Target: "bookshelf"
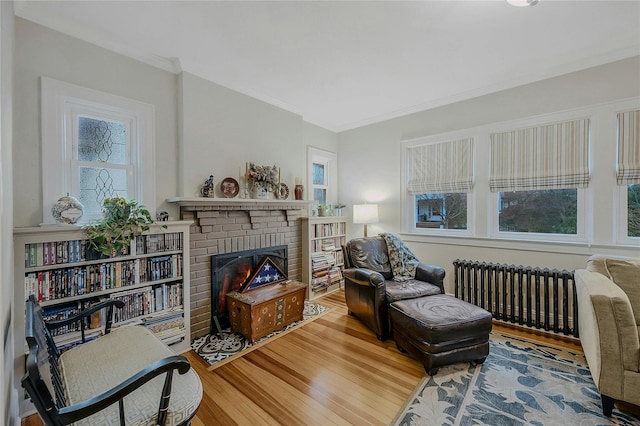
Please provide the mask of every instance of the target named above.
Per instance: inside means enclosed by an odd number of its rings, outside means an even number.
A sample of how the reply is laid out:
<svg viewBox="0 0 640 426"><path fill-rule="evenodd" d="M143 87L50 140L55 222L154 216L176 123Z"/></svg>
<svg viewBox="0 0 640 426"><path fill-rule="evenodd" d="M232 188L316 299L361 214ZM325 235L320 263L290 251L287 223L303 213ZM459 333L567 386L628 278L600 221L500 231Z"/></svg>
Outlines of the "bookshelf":
<svg viewBox="0 0 640 426"><path fill-rule="evenodd" d="M344 286L344 280L342 274L344 264L341 246L346 243L346 234L347 218L342 216L328 217L313 217L303 218L303 260L302 281L308 285L307 296L309 300L313 299L340 289Z"/></svg>
<svg viewBox="0 0 640 426"><path fill-rule="evenodd" d="M136 237L126 255L102 259L86 248L86 236L79 226L45 226L14 229L14 252L15 344L18 360L22 360L20 348L26 348L24 337L24 301L33 293L39 300L46 318L64 319L93 303L110 298L125 301L125 307L122 311L116 310L113 328L134 324L142 324L150 329L177 353L188 351L190 347L189 246L189 227L192 221L172 221L152 225L150 230ZM54 337L59 350L71 347L80 340L80 332L70 327ZM85 334L91 339L101 335L105 319L95 314Z"/></svg>

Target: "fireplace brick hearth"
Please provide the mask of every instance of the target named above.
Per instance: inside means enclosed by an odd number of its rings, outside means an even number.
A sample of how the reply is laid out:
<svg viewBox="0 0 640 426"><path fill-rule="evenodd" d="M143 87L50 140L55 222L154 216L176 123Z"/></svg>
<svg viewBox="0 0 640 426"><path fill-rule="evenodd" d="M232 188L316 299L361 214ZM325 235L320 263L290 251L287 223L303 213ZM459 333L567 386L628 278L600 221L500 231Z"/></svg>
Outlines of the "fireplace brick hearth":
<svg viewBox="0 0 640 426"><path fill-rule="evenodd" d="M210 256L238 251L282 245L288 245L289 264L288 279L301 280L302 253L300 217L306 216L309 202L305 201L228 199L183 198L179 197L166 200L180 206L180 219L193 221L190 231L190 262L191 274L190 279L191 301L191 339L205 335L210 331L211 319L211 273Z"/></svg>

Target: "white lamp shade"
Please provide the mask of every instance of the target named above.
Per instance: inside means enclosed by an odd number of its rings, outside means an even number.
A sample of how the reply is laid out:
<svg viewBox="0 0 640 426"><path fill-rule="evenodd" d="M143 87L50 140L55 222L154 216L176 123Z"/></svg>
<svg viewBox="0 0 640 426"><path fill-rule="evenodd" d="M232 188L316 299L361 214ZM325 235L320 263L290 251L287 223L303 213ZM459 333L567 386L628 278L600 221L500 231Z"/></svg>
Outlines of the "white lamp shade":
<svg viewBox="0 0 640 426"><path fill-rule="evenodd" d="M360 205L353 205L353 223L359 224L363 224L376 223L379 221L378 212L378 204L362 204Z"/></svg>

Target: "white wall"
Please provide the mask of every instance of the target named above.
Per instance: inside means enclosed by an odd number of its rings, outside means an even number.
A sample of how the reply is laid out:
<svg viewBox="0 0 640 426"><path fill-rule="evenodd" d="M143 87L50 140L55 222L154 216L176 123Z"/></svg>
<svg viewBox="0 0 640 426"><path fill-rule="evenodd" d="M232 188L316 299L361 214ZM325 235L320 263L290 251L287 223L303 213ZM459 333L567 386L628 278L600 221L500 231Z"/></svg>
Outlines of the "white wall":
<svg viewBox="0 0 640 426"><path fill-rule="evenodd" d="M401 141L514 120L522 119L624 99L640 95L640 56L546 80L351 130L339 134L340 200L350 205L364 200L380 202L380 223L369 227L369 233L390 232L400 233L402 229L400 168L401 164ZM439 264L447 269L447 291L453 292L452 262L457 258L567 269L583 268L588 254L598 252L632 255L640 252L639 247L623 247L615 245L612 195L614 190L615 143L609 138L607 147L594 146L592 158L597 195L593 205L598 206L595 235L598 239L599 246L583 244L565 245L521 241L501 242L488 237L487 213L490 209L488 183L480 180L476 182L477 210L473 211L482 238L468 239L402 236L419 258L427 262ZM478 169L487 171L488 145L476 144L480 164ZM355 225L350 228L350 237L362 236L362 225Z"/></svg>
<svg viewBox="0 0 640 426"><path fill-rule="evenodd" d="M156 208L168 211L173 218L178 216L177 206L164 202L168 197L197 195L199 186L212 173L217 182L228 176L238 179L240 169L244 172L245 161L281 166L282 180L293 190L294 178L306 176L306 145L310 144L332 151L337 151L337 135L305 122L302 117L187 73L176 75L16 17L15 92L19 94L15 100L14 159L16 166L14 172L15 185L14 201L15 227L40 225L43 215L40 134L40 77L44 76L152 104L155 109L156 167Z"/></svg>
<svg viewBox="0 0 640 426"><path fill-rule="evenodd" d="M177 195L177 168L176 75L22 19L16 17L15 78L14 177L15 227L39 225L42 221L42 192L40 118L40 77L45 76L70 83L151 104L155 107L156 172L156 203L158 209L169 210L176 216L177 207L165 204L164 199ZM50 206L45 207L47 214Z"/></svg>
<svg viewBox="0 0 640 426"><path fill-rule="evenodd" d="M0 255L2 270L0 314L3 330L10 334L14 278L11 274L13 262L11 255L13 227L36 226L42 222L43 210L48 211L50 206L42 206L42 188L41 157L40 112L40 77L44 76L151 104L155 107L156 169L156 199L158 209L167 210L172 217L178 217L178 207L164 201L168 197L196 195L199 186L209 174L214 174L217 182L228 175L237 179L247 161L281 166L282 180L289 185L292 196L294 178L306 176L306 146L311 145L333 152L337 151L337 134L306 122L299 116L186 73L176 75L19 18L15 18L15 54L5 47L13 38L5 38L5 19L14 20L10 2L3 2L2 52L2 137L1 166L3 191L0 195L2 219ZM4 424L13 424L12 418L17 416L17 395L11 384L11 373L15 356L12 336L3 336L7 343L2 360L4 378L2 392ZM15 82L11 85L11 75L12 61L15 69ZM12 111L10 93L12 88L15 94Z"/></svg>
<svg viewBox="0 0 640 426"><path fill-rule="evenodd" d="M13 251L12 236L13 232L12 173L12 111L13 89L12 85L13 71L13 58L14 26L13 5L12 1L2 1L0 6L0 159L0 340L2 347L0 354L0 396L1 412L0 421L5 425L13 425L18 423L18 395L13 386L14 349L13 344L13 322L12 317L14 308L13 297Z"/></svg>
<svg viewBox="0 0 640 426"><path fill-rule="evenodd" d="M181 93L179 106L180 138L180 172L179 195L187 197L198 196L201 184L213 173L216 185L227 176L238 180L244 175L246 161L264 165L278 165L281 170L281 181L288 185L293 196L294 179L306 177L306 145L310 144L335 152L337 148L337 135L305 122L302 117L190 74L181 73L179 86Z"/></svg>

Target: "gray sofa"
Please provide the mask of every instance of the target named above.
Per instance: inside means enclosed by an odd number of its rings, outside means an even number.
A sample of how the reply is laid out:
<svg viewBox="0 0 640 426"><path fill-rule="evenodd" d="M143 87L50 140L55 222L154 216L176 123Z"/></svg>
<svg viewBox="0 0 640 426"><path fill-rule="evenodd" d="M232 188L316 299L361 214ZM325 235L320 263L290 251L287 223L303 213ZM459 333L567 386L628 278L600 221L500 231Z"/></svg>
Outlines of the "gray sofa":
<svg viewBox="0 0 640 426"><path fill-rule="evenodd" d="M606 416L610 416L616 400L640 405L640 258L631 258L599 256L591 256L588 261L586 269L580 269L575 271L579 316L579 330L581 343L592 375L602 399L603 412Z"/></svg>

